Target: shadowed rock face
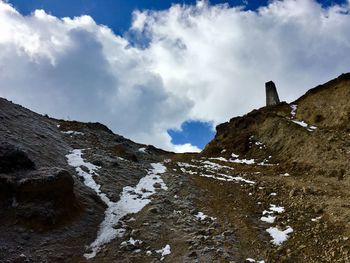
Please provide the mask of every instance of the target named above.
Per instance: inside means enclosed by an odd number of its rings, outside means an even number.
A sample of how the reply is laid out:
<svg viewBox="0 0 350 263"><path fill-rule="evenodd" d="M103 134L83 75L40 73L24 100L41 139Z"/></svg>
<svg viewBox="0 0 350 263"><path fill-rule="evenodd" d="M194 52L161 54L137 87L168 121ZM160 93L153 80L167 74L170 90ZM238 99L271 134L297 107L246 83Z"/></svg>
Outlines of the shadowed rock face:
<svg viewBox="0 0 350 263"><path fill-rule="evenodd" d="M43 168L39 170L28 173L27 177L17 180L12 181L16 186L16 197L18 202L25 201L33 201L46 199L47 200L56 202L57 201L62 205L64 200L69 200L74 197L73 188L74 182L72 177L68 171L59 168L53 167L55 168Z"/></svg>
<svg viewBox="0 0 350 263"><path fill-rule="evenodd" d="M42 167L37 170L34 162L28 157L27 153L18 148L13 145L6 143L0 143L0 178L1 200L3 200L15 198L17 202L38 201L36 202L47 201L52 201L56 202L58 198L62 204L62 200L69 198L74 198L73 187L74 181L71 175L64 169L53 167L52 168Z"/></svg>
<svg viewBox="0 0 350 263"><path fill-rule="evenodd" d="M280 102L276 87L273 81L270 81L265 83L266 91L266 106L271 106L279 104Z"/></svg>
<svg viewBox="0 0 350 263"><path fill-rule="evenodd" d="M65 221L75 215L80 209L74 193L74 181L69 172L60 168L52 167L54 168L42 168L35 170L24 172L5 173L0 174L0 203L5 207L11 207L16 208L16 218L26 224L43 229L50 227L56 224L60 224L62 220ZM28 163L31 160L27 159Z"/></svg>
<svg viewBox="0 0 350 263"><path fill-rule="evenodd" d="M28 158L27 154L14 146L6 143L2 143L1 145L0 143L0 173L8 173L17 171L22 170L31 170L35 169L35 164Z"/></svg>

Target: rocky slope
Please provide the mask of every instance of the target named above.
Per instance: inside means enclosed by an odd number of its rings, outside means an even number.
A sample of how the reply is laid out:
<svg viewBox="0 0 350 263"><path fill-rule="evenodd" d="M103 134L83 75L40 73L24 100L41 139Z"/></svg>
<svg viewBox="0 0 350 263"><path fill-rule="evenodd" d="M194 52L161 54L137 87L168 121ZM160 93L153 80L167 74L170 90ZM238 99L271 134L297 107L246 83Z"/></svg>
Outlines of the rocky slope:
<svg viewBox="0 0 350 263"><path fill-rule="evenodd" d="M0 232L0 262L349 262L350 232L349 180L350 128L350 74L343 74L336 79L313 89L291 104L284 103L259 109L218 126L216 136L200 154L173 154L149 146L138 144L112 133L107 127L97 123L66 122L40 115L0 98Z"/></svg>
<svg viewBox="0 0 350 263"><path fill-rule="evenodd" d="M84 184L85 180L68 162L67 157L74 149L81 149L84 157L91 161L91 165L98 167L100 176L95 180L101 185L101 191L107 195L112 202L118 200L123 187L136 185L140 178L146 175L151 163L164 159L165 152L150 146L141 145L114 134L106 126L96 123L86 123L59 121L37 114L4 99L0 99L0 206L0 232L0 262L85 262L83 255L86 251L86 247L95 240L100 225L104 218L106 205L94 190ZM139 151L140 148L146 150L147 154ZM81 165L82 171L89 169Z"/></svg>

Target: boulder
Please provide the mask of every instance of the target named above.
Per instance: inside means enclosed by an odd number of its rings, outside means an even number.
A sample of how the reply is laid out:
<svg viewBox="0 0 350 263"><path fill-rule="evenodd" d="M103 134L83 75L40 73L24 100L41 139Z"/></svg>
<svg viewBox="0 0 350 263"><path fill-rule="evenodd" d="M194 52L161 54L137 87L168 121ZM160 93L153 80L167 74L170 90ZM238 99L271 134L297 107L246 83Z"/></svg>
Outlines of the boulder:
<svg viewBox="0 0 350 263"><path fill-rule="evenodd" d="M66 199L74 196L73 191L74 181L72 177L69 172L63 169L54 167L52 168L43 168L39 170L28 173L26 177L19 180L15 182L16 186L16 198L18 202L24 201L35 200L44 200L42 199L53 200L60 199L60 202Z"/></svg>
<svg viewBox="0 0 350 263"><path fill-rule="evenodd" d="M22 221L26 224L43 229L47 228L69 219L81 210L74 193L74 181L69 172L63 169L55 167L50 168L43 168L23 173L0 174L0 203L4 209L15 209L16 217L18 221Z"/></svg>

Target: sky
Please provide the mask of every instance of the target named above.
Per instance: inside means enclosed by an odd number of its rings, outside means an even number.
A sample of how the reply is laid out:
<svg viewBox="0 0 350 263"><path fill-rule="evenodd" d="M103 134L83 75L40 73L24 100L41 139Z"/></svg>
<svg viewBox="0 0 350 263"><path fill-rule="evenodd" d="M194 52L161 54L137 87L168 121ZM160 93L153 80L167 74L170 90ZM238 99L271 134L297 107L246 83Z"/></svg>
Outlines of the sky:
<svg viewBox="0 0 350 263"><path fill-rule="evenodd" d="M132 12L135 10L165 10L169 8L174 4L180 4L195 5L197 0L168 1L170 0L99 0L76 0L72 1L66 0L30 0L10 0L9 2L19 11L26 16L37 9L44 9L46 12L58 17L71 17L83 15L90 15L99 24L108 25L115 33L120 34L127 32L132 23ZM251 9L255 9L261 5L266 4L268 1L263 1L251 0L247 5L241 0L229 1L218 0L214 1L211 1L211 4L228 4L232 6L244 5Z"/></svg>
<svg viewBox="0 0 350 263"><path fill-rule="evenodd" d="M259 1L255 0L231 1L107 0L31 0L0 1L0 96L13 101L40 113L59 118L84 121L98 121L107 125L115 132L136 141L179 152L198 151L215 136L215 126L232 118L263 106L265 102L264 82L272 80L276 83L281 99L289 102L299 97L309 89L350 70L350 33L350 1L318 1L310 0Z"/></svg>

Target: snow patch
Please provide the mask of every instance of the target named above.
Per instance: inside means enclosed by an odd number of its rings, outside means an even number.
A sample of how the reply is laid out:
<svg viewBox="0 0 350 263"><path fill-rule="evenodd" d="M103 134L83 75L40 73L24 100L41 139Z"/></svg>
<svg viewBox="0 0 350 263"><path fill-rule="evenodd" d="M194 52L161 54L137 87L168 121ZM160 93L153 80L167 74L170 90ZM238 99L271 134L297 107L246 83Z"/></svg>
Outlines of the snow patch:
<svg viewBox="0 0 350 263"><path fill-rule="evenodd" d="M255 184L255 182L250 180L248 180L240 176L233 176L222 174L217 174L224 177L225 177L227 181L233 181L242 182L250 184Z"/></svg>
<svg viewBox="0 0 350 263"><path fill-rule="evenodd" d="M262 218L259 220L269 223L274 223L276 217L274 216L269 215L267 216L260 217Z"/></svg>
<svg viewBox="0 0 350 263"><path fill-rule="evenodd" d="M64 134L71 135L84 135L84 133L83 132L73 131L60 131Z"/></svg>
<svg viewBox="0 0 350 263"><path fill-rule="evenodd" d="M292 122L296 123L297 124L302 127L306 128L307 130L311 132L317 129L317 127L312 125L310 125L306 123L303 121L292 120Z"/></svg>
<svg viewBox="0 0 350 263"><path fill-rule="evenodd" d="M259 262L259 260L257 261L251 258L247 258L246 261L251 262L261 263L265 263L265 261L264 260L260 260Z"/></svg>
<svg viewBox="0 0 350 263"><path fill-rule="evenodd" d="M208 159L213 160L215 160L227 162L228 160L226 158L222 157L213 157Z"/></svg>
<svg viewBox="0 0 350 263"><path fill-rule="evenodd" d="M284 207L273 205L275 204L271 204L269 210L264 210L262 214L263 214L263 217L260 218L260 220L268 223L274 223L276 216L274 216L274 213L282 213L284 211ZM265 216L266 215L268 216Z"/></svg>
<svg viewBox="0 0 350 263"><path fill-rule="evenodd" d="M157 253L161 254L161 259L159 260L163 261L166 255L167 255L171 254L171 250L170 245L167 244L165 247L159 250L156 250L156 254Z"/></svg>
<svg viewBox="0 0 350 263"><path fill-rule="evenodd" d="M177 162L177 164L179 167L192 168L198 168L198 166L193 165L186 163L181 162Z"/></svg>
<svg viewBox="0 0 350 263"><path fill-rule="evenodd" d="M323 216L318 216L320 217L312 218L311 220L312 222L316 222L320 220L322 217Z"/></svg>
<svg viewBox="0 0 350 263"><path fill-rule="evenodd" d="M139 152L146 153L146 148L144 147L138 149Z"/></svg>
<svg viewBox="0 0 350 263"><path fill-rule="evenodd" d="M288 239L288 234L292 233L293 231L293 229L289 226L283 231L275 227L271 227L266 230L270 235L273 239L271 241L273 244L278 246L280 245Z"/></svg>
<svg viewBox="0 0 350 263"><path fill-rule="evenodd" d="M222 169L229 169L233 170L233 168L228 166L224 166L207 160L206 161L202 161L202 164L204 164L204 168L208 169L217 170L215 171Z"/></svg>
<svg viewBox="0 0 350 263"><path fill-rule="evenodd" d="M231 162L236 163L251 165L251 164L255 164L255 160L253 159L233 159L235 160L230 160Z"/></svg>
<svg viewBox="0 0 350 263"><path fill-rule="evenodd" d="M186 170L186 169L181 167L180 169L183 173L187 173L191 175L194 175L198 173L190 170Z"/></svg>
<svg viewBox="0 0 350 263"><path fill-rule="evenodd" d="M217 218L213 217L210 217L206 215L202 212L198 212L197 215L195 215L196 218L201 221L205 220L207 218L211 218L209 219L214 220Z"/></svg>
<svg viewBox="0 0 350 263"><path fill-rule="evenodd" d="M303 121L292 120L294 121L291 121L297 124L302 127L307 128L308 126L308 124Z"/></svg>
<svg viewBox="0 0 350 263"><path fill-rule="evenodd" d="M99 167L84 161L82 157L82 150L76 149L66 156L69 165L75 168L78 174L84 178L84 184L94 190L102 200L106 203L107 207L104 220L100 225L96 240L90 245L91 252L83 255L88 259L95 257L101 247L109 242L118 236L122 236L124 232L124 229L115 229L114 227L125 215L138 212L150 202L150 197L156 192L154 184L158 182L163 190L167 190L167 187L159 175L166 171L166 167L160 163L151 163L152 169L148 171L147 175L141 179L135 187L128 186L124 187L118 202L111 201L105 194L100 191L100 185L95 182L92 175L99 175L95 172ZM81 169L82 165L88 168L89 174Z"/></svg>
<svg viewBox="0 0 350 263"><path fill-rule="evenodd" d="M197 175L222 181L233 181L242 182L250 184L255 184L255 182L253 181L248 180L240 176L232 176L217 172L218 170L225 169L234 170L234 168L227 166L222 165L206 160L204 161L196 161L202 164L201 166L198 166L186 163L178 162L177 164L180 168L180 169L183 173L187 173L191 175ZM189 170L184 169L186 168L194 168L202 170L205 170L205 172L213 173L215 174L211 174L200 172L196 172Z"/></svg>
<svg viewBox="0 0 350 263"><path fill-rule="evenodd" d="M122 247L129 246L127 245L132 245L134 246L136 244L141 244L144 242L140 240L134 240L131 236L130 239L128 241L124 241L119 245Z"/></svg>
<svg viewBox="0 0 350 263"><path fill-rule="evenodd" d="M297 105L296 104L292 104L290 105L291 109L291 118L294 119L296 115L297 107Z"/></svg>
<svg viewBox="0 0 350 263"><path fill-rule="evenodd" d="M291 175L288 173L283 173L285 174L280 174L280 176L282 176L287 177Z"/></svg>
<svg viewBox="0 0 350 263"><path fill-rule="evenodd" d="M249 165L256 164L262 166L271 166L275 164L269 164L267 163L271 157L272 156L270 156L262 161L263 162L256 162L256 160L254 159L239 159L239 157L240 156L233 153L231 154L232 158L227 161L229 162L243 164Z"/></svg>
<svg viewBox="0 0 350 263"><path fill-rule="evenodd" d="M78 149L74 149L70 154L66 155L66 157L70 166L74 167L79 176L80 176L84 178L84 184L95 191L99 196L100 194L100 185L97 184L93 178L93 176L99 176L96 172L96 170L101 168L88 162L85 162L82 157L82 150ZM90 171L88 172L83 171L82 167L85 167ZM106 199L105 199L100 198L106 203Z"/></svg>
<svg viewBox="0 0 350 263"><path fill-rule="evenodd" d="M249 139L249 148L252 148L253 144L257 146L259 149L263 149L265 148L266 150L266 145L263 143L255 139L255 136L250 136Z"/></svg>
<svg viewBox="0 0 350 263"><path fill-rule="evenodd" d="M280 206L277 206L273 204L270 205L270 210L274 212L280 213L284 212L285 208L284 210L284 207Z"/></svg>

